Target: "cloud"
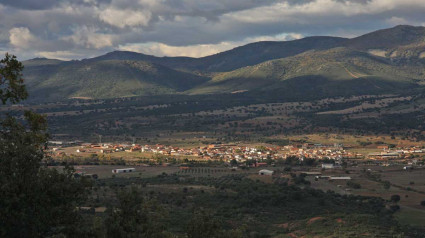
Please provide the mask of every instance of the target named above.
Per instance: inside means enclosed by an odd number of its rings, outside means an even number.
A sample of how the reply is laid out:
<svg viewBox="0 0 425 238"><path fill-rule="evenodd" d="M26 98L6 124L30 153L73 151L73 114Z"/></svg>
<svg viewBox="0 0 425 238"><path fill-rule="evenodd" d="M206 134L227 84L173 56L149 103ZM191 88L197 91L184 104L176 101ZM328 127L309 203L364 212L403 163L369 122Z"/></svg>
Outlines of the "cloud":
<svg viewBox="0 0 425 238"><path fill-rule="evenodd" d="M38 10L42 10L55 8L62 5L86 5L90 6L97 5L103 3L109 3L112 1L108 0L2 0L1 4L5 6L7 6L19 9Z"/></svg>
<svg viewBox="0 0 425 238"><path fill-rule="evenodd" d="M81 57L81 55L75 52L68 51L64 51L46 52L43 51L41 52L36 53L36 56L40 57L58 59L63 60L67 60L71 58L77 58Z"/></svg>
<svg viewBox="0 0 425 238"><path fill-rule="evenodd" d="M90 48L99 49L112 46L113 44L113 40L114 36L112 35L105 34L97 32L100 30L96 29L96 28L84 26L82 27L78 27L73 30L73 34L69 36L64 37L63 40L66 41L71 42L79 46L85 47L86 48Z"/></svg>
<svg viewBox="0 0 425 238"><path fill-rule="evenodd" d="M23 49L27 49L32 47L34 43L38 42L37 41L36 37L32 34L31 33L29 29L25 27L21 27L17 28L11 28L9 32L10 36L10 44L17 48Z"/></svg>
<svg viewBox="0 0 425 238"><path fill-rule="evenodd" d="M394 17L396 16L392 17L386 20L386 22L387 22L392 25L402 25L409 24L409 21L401 17Z"/></svg>
<svg viewBox="0 0 425 238"><path fill-rule="evenodd" d="M130 51L153 55L162 56L177 56L198 57L202 57L214 54L235 48L236 47L250 43L261 41L282 41L289 40L298 39L302 38L302 35L294 33L292 34L284 34L273 36L268 36L250 37L245 39L241 41L229 41L221 42L217 44L201 44L186 46L172 46L161 43L155 43L133 44L123 45L118 47L119 50Z"/></svg>
<svg viewBox="0 0 425 238"><path fill-rule="evenodd" d="M138 11L132 10L127 9L123 10L111 8L108 8L100 12L99 17L101 20L107 23L112 26L120 27L121 28L128 27L143 26L147 26L151 18L151 12L142 10Z"/></svg>
<svg viewBox="0 0 425 238"><path fill-rule="evenodd" d="M51 56L60 55L55 52L76 52L76 55L64 54L59 57L87 57L118 49L134 49L138 51L160 55L177 55L200 56L221 51L250 42L259 37L272 39L280 35L296 34L305 36L318 35L355 36L375 30L402 24L425 25L425 5L422 0L230 0L73 0L1 0L0 5L0 49L4 51L14 51L27 57L32 57L51 52ZM275 40L287 40L278 38Z"/></svg>

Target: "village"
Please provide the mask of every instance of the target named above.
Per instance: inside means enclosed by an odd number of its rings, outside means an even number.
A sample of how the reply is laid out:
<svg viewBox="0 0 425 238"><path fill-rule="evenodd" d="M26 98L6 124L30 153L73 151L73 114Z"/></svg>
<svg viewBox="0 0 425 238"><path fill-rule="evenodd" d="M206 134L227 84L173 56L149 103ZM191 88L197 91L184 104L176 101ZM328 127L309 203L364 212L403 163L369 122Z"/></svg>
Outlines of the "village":
<svg viewBox="0 0 425 238"><path fill-rule="evenodd" d="M212 144L191 148L183 148L174 146L157 144L153 145L125 144L103 143L91 143L73 142L51 141L50 154L53 158L59 158L65 156L70 156L87 157L95 155L100 155L114 157L133 158L151 158L155 156L160 156L164 158L170 158L185 159L197 161L216 161L244 163L248 161L255 161L255 166L268 165L265 161L269 161L285 160L289 157L295 157L302 161L306 159L325 160L333 161L333 164L341 164L343 159L364 160L369 160L380 161L382 165L389 165L388 161L402 162L409 165L416 164L425 154L425 146L415 146L390 148L385 145L380 145L371 150L369 148L368 153L361 153L355 148L336 143L329 145L323 144L301 143L283 146L259 145L254 146L250 145L230 144Z"/></svg>

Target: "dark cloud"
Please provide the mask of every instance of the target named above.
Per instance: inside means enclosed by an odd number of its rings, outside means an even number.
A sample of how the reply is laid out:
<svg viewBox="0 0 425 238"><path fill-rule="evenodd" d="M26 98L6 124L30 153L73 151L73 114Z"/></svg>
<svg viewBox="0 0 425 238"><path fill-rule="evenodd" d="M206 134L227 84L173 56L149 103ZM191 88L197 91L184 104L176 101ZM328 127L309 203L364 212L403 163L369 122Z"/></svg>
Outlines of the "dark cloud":
<svg viewBox="0 0 425 238"><path fill-rule="evenodd" d="M152 47L149 51L154 53L166 48L168 52L161 52L157 54L174 54L171 50L175 49L175 54L185 54L183 49L193 49L199 45L199 49L220 50L246 43L250 40L263 39L288 39L284 34L309 35L324 35L353 36L382 28L390 27L399 24L425 25L425 6L421 0L252 0L47 0L0 0L0 51L13 51L25 57L45 55L67 58L81 58L103 53L110 50L126 47L143 51L143 47Z"/></svg>
<svg viewBox="0 0 425 238"><path fill-rule="evenodd" d="M7 6L20 9L35 10L40 10L51 9L57 7L61 5L97 5L101 3L109 3L112 1L110 0L2 0L1 4L5 6Z"/></svg>

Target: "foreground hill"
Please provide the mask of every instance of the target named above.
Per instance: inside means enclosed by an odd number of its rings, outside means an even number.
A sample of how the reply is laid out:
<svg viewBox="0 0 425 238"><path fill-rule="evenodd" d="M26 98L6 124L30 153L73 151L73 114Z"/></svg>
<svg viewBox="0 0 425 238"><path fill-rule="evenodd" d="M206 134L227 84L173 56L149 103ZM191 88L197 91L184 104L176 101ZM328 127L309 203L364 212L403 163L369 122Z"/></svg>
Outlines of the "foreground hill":
<svg viewBox="0 0 425 238"><path fill-rule="evenodd" d="M393 28L377 31L351 39L332 37L310 37L298 40L282 42L259 42L250 44L217 54L201 58L179 57L158 57L132 52L116 51L94 58L69 62L45 59L35 59L24 62L26 67L24 72L31 95L37 99L57 100L74 97L108 98L182 93L193 94L207 94L241 92L248 91L255 93L260 92L270 92L269 95L276 94L302 95L306 93L329 97L340 95L386 93L396 93L421 86L424 82L425 48L425 27L398 26Z"/></svg>

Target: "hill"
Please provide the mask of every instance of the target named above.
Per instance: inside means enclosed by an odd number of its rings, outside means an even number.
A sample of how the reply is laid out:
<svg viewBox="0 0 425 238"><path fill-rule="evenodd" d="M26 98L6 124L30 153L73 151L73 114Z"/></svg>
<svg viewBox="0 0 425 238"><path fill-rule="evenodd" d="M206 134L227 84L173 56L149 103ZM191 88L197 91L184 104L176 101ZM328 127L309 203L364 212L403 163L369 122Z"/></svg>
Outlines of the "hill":
<svg viewBox="0 0 425 238"><path fill-rule="evenodd" d="M320 51L310 51L291 57L269 61L253 66L246 67L233 71L221 74L215 77L210 81L191 90L189 92L195 94L242 91L265 91L270 92L278 91L282 94L299 94L300 97L307 92L319 95L354 95L372 93L393 93L415 87L416 83L422 83L425 79L425 69L420 66L399 66L384 58L371 55L365 52L353 50L343 47L339 47L328 50Z"/></svg>
<svg viewBox="0 0 425 238"><path fill-rule="evenodd" d="M74 97L101 98L126 97L145 95L154 95L179 93L208 80L207 78L174 70L163 66L144 61L114 60L104 60L106 61L80 62L74 62L64 63L54 67L47 65L35 67L28 67L25 72L28 87L33 98L48 100L56 100Z"/></svg>
<svg viewBox="0 0 425 238"><path fill-rule="evenodd" d="M420 60L424 64L425 52L425 27L418 27L402 25L393 28L376 31L362 36L351 39L344 43L345 46L355 49L365 51L377 56L389 58L393 60L406 63L407 62Z"/></svg>
<svg viewBox="0 0 425 238"><path fill-rule="evenodd" d="M265 61L293 56L313 49L318 50L329 49L339 45L346 40L345 38L331 37L309 37L298 40L279 42L273 42L267 41L254 43L232 49L232 50L201 58L196 61L189 66L192 69L216 72L223 72L232 70L247 66L251 66Z"/></svg>
<svg viewBox="0 0 425 238"><path fill-rule="evenodd" d="M377 48L382 49L396 48L402 46L416 44L425 42L425 27L419 27L404 25L400 25L395 27L387 29L380 30L363 35L349 40L343 44L352 48L365 50Z"/></svg>
<svg viewBox="0 0 425 238"><path fill-rule="evenodd" d="M298 40L280 42L276 42L266 41L253 43L235 48L231 50L223 52L213 55L200 58L180 57L157 57L140 53L125 51L114 51L101 56L90 59L82 60L89 62L107 60L138 60L147 61L158 64L187 71L219 72L223 72L232 70L247 66L254 65L269 60L283 58L301 53L313 49L329 49L337 46L348 39L336 37L308 37Z"/></svg>
<svg viewBox="0 0 425 238"><path fill-rule="evenodd" d="M425 27L397 26L392 28L377 31L351 39L321 36L282 42L257 42L203 58L177 57L160 57L125 51L116 51L94 58L68 62L41 58L25 61L24 75L33 98L55 100L73 97L111 98L120 97L184 93L189 94L204 94L227 93L248 91L255 93L270 92L270 95L277 94L301 95L306 93L324 96L332 96L344 94L395 93L424 85L425 46Z"/></svg>
<svg viewBox="0 0 425 238"><path fill-rule="evenodd" d="M63 63L64 61L59 60L55 59L39 58L35 58L33 59L32 59L25 61L24 62L25 67L38 66L53 65L57 65Z"/></svg>

